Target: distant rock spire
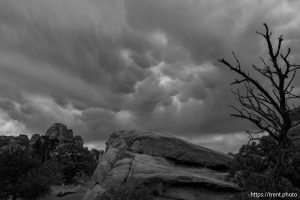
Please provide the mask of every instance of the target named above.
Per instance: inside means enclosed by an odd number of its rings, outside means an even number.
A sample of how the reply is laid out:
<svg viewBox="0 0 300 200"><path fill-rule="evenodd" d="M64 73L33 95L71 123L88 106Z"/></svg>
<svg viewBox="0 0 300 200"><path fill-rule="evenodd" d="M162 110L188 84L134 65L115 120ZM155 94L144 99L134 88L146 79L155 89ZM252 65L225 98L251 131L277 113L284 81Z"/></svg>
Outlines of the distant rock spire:
<svg viewBox="0 0 300 200"><path fill-rule="evenodd" d="M72 143L74 142L74 138L72 129L68 129L64 124L59 123L55 123L47 130L45 136L48 136L50 140L51 139L58 139L60 143Z"/></svg>

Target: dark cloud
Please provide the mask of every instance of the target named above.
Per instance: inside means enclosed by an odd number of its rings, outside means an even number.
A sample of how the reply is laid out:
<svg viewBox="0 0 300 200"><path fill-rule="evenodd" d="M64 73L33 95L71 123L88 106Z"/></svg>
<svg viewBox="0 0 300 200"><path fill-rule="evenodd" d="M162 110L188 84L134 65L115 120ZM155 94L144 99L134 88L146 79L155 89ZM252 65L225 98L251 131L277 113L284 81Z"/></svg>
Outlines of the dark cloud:
<svg viewBox="0 0 300 200"><path fill-rule="evenodd" d="M239 133L251 125L229 117L230 111L227 104L237 104L231 93L229 84L235 76L215 60L223 56L233 61L230 51L234 50L246 69L252 63L259 63L258 56L265 56L266 47L262 39L254 32L263 30L262 23L267 22L275 34L284 34L287 46L291 46L294 60L299 63L299 34L300 16L298 12L300 4L296 1L265 0L222 1L196 0L153 0L149 1L133 0L28 0L0 1L0 122L2 126L0 133L15 134L22 132L35 133L43 133L48 126L55 122L61 122L72 128L90 144L100 145L114 129L146 129L171 133L188 138L199 138L201 144L210 142L212 147L229 151L233 140L242 141Z"/></svg>

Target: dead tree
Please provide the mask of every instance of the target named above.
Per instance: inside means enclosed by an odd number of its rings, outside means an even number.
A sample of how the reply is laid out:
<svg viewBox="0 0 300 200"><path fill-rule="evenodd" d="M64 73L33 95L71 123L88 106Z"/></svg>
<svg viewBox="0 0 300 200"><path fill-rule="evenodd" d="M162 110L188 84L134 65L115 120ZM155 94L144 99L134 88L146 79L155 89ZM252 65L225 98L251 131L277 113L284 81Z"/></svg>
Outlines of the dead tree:
<svg viewBox="0 0 300 200"><path fill-rule="evenodd" d="M295 64L290 61L289 56L291 51L289 47L286 53L282 53L282 43L284 39L282 35L278 38L278 43L274 45L271 38L272 34L269 30L268 25L264 23L265 33L257 32L266 41L268 49L268 61L260 57L261 62L261 66L252 65L250 69L261 76L267 81L269 82L270 88L260 82L251 74L242 67L234 52L233 54L236 64L232 64L224 59L218 59L218 61L226 66L231 70L238 74L240 79L235 79L232 85L242 85L244 90L237 89L233 91L237 98L240 104L240 107L232 106L235 111L231 116L248 120L254 124L257 128L257 131L253 131L250 133L266 133L275 140L278 146L278 152L272 178L275 190L279 191L279 184L281 177L285 158L288 150L292 144L288 134L289 130L299 124L299 122L292 122L291 119L290 114L295 107L292 108L291 104L292 100L299 97L294 90L293 82L295 78L297 70L300 69L300 65Z"/></svg>

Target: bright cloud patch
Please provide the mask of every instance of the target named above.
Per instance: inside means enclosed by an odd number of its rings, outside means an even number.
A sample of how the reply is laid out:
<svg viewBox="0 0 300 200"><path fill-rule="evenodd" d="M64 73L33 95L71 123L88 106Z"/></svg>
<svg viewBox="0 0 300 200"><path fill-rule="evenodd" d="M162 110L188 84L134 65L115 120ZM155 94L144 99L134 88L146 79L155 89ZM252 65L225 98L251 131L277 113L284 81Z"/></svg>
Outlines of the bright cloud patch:
<svg viewBox="0 0 300 200"><path fill-rule="evenodd" d="M16 120L11 119L5 112L6 111L1 110L0 119L0 135L13 136L17 136L20 134L29 134L30 136L30 132L27 131L25 124Z"/></svg>

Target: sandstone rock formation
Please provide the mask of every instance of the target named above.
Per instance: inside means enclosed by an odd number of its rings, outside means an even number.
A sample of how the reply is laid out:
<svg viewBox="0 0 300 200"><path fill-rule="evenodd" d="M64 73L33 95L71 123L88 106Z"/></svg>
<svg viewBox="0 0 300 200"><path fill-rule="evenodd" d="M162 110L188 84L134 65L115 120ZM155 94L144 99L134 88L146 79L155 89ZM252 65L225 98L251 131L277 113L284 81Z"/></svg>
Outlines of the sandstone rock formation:
<svg viewBox="0 0 300 200"><path fill-rule="evenodd" d="M50 140L57 140L57 145L68 143L66 144L72 144L77 145L83 147L84 142L81 136L73 136L73 132L72 129L69 129L64 125L60 123L55 123L46 131L45 135L47 138L48 136ZM10 144L19 145L23 147L32 147L41 137L41 135L37 134L33 134L30 139L30 141L27 135L11 136L0 136L0 148L6 146Z"/></svg>
<svg viewBox="0 0 300 200"><path fill-rule="evenodd" d="M91 149L91 153L93 157L93 159L99 161L99 159L104 153L104 151L103 150Z"/></svg>
<svg viewBox="0 0 300 200"><path fill-rule="evenodd" d="M154 199L179 199L184 200L209 199L225 199L232 196L233 192L237 192L241 189L233 183L225 181L225 173L232 158L225 154L202 147L172 136L153 132L133 131L120 131L112 134L106 143L107 147L104 155L100 158L99 163L93 177L94 185L92 189L88 191L85 197L86 200L94 200L106 189L115 185L136 183L155 186L148 189L156 189L156 195ZM159 186L163 189L155 188Z"/></svg>
<svg viewBox="0 0 300 200"><path fill-rule="evenodd" d="M48 136L50 140L51 139L58 139L60 143L61 142L73 143L74 139L73 133L72 129L69 129L64 125L60 123L55 123L47 130L45 136Z"/></svg>
<svg viewBox="0 0 300 200"><path fill-rule="evenodd" d="M12 137L13 136L0 136L0 148L7 145Z"/></svg>
<svg viewBox="0 0 300 200"><path fill-rule="evenodd" d="M27 135L18 135L20 136L12 137L9 142L10 143L12 143L17 144L23 146L28 146L29 144L29 139Z"/></svg>
<svg viewBox="0 0 300 200"><path fill-rule="evenodd" d="M24 149L29 146L29 140L27 135L20 135L15 137L13 136L0 136L0 149L5 150L11 150Z"/></svg>
<svg viewBox="0 0 300 200"><path fill-rule="evenodd" d="M34 144L40 139L40 135L39 134L36 134L32 135L29 142L30 146L36 145Z"/></svg>
<svg viewBox="0 0 300 200"><path fill-rule="evenodd" d="M0 136L0 149L7 150L12 150L12 151L20 149L29 149L33 151L44 142L44 146L46 144L44 140L47 138L51 141L48 145L50 145L52 149L49 149L51 156L55 156L57 151L62 148L67 148L71 153L70 155L74 153L78 156L88 154L85 152L90 152L91 156L92 157L98 160L100 152L98 150L98 156L94 157L96 156L86 148L88 147L83 147L84 143L82 137L78 135L74 137L72 129L68 129L64 124L59 123L55 123L46 131L45 135L33 134L29 141L28 135L10 136ZM76 151L71 151L76 148ZM51 146L50 143L55 144Z"/></svg>
<svg viewBox="0 0 300 200"><path fill-rule="evenodd" d="M0 152L6 151L13 152L24 151L26 148L26 146L21 145L17 143L11 142L8 143L8 144L0 148Z"/></svg>
<svg viewBox="0 0 300 200"><path fill-rule="evenodd" d="M82 137L80 136L75 136L74 139L74 143L80 146L83 146L84 143Z"/></svg>
<svg viewBox="0 0 300 200"><path fill-rule="evenodd" d="M29 140L27 135L20 135L18 136L0 136L0 151L21 151L29 147Z"/></svg>

